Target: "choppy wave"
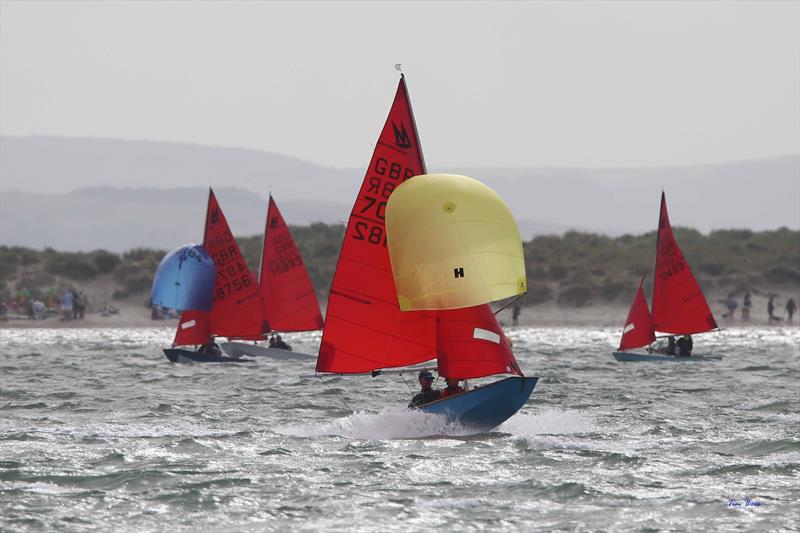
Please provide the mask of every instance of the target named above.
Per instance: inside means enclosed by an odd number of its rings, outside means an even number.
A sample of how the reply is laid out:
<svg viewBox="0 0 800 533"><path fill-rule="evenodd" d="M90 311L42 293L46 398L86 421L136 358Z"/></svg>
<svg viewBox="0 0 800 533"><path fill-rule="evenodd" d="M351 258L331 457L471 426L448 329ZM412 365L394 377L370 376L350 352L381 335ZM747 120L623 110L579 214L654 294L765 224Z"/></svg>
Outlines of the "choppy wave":
<svg viewBox="0 0 800 533"><path fill-rule="evenodd" d="M322 530L399 531L427 529L577 530L795 530L800 526L795 504L800 498L800 393L800 330L788 328L731 330L713 341L722 361L693 365L618 363L611 357L619 329L515 328L510 333L522 370L540 378L531 402L499 428L477 435L438 416L404 409L414 391L399 377L329 377L324 382L299 376L313 371L313 361L259 359L247 369L217 365L171 365L160 352L174 334L168 327L137 330L0 330L0 512L7 530L98 530L112 524L124 530ZM320 339L318 333L292 336L297 351L315 353ZM763 500L765 506L734 513L726 502L746 497Z"/></svg>

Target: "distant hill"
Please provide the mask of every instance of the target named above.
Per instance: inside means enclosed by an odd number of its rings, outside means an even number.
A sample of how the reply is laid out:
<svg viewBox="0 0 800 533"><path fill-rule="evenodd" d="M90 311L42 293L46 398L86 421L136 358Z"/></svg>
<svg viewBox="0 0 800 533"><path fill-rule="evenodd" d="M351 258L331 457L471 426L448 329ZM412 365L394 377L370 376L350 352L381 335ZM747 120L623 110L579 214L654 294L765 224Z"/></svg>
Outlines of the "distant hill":
<svg viewBox="0 0 800 533"><path fill-rule="evenodd" d="M138 246L171 248L200 238L207 186L214 186L236 233L244 235L261 233L267 194L271 189L290 224L307 224L316 220L332 224L346 219L367 166L356 169L339 169L321 166L277 154L251 150L159 142L43 137L5 137L0 137L0 243L34 247L52 246L64 250L88 250L99 248L120 251ZM784 227L800 230L800 155L691 167L604 169L558 168L439 168L430 163L429 172L460 172L484 181L505 199L518 221L524 238L547 233L561 234L570 229L616 235L649 231L656 227L661 189L666 189L673 223L704 231L731 227L766 230Z"/></svg>

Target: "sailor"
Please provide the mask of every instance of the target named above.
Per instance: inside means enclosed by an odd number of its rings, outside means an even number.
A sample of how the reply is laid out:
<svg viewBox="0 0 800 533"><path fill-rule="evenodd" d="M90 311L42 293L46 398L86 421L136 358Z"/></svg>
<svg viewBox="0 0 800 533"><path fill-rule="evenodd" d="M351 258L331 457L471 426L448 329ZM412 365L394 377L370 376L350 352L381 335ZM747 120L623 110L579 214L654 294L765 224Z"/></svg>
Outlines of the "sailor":
<svg viewBox="0 0 800 533"><path fill-rule="evenodd" d="M270 347L283 350L292 351L292 349L290 345L283 341L280 335L275 336L275 341L274 346L271 342Z"/></svg>
<svg viewBox="0 0 800 533"><path fill-rule="evenodd" d="M693 343L691 335L686 334L681 337L677 342L678 353L676 354L679 356L691 356L692 351L693 347Z"/></svg>
<svg viewBox="0 0 800 533"><path fill-rule="evenodd" d="M668 338L668 343L665 350L665 354L674 356L677 355L677 350L676 341L674 336L670 335Z"/></svg>
<svg viewBox="0 0 800 533"><path fill-rule="evenodd" d="M459 378L446 378L447 387L441 391L439 398L440 399L458 394L465 392L464 388L459 385Z"/></svg>
<svg viewBox="0 0 800 533"><path fill-rule="evenodd" d="M668 338L668 342L666 346L661 344L653 350L653 352L673 356L677 354L676 340L674 336L670 335Z"/></svg>
<svg viewBox="0 0 800 533"><path fill-rule="evenodd" d="M432 386L434 379L430 371L423 370L419 373L418 378L421 388L421 392L414 396L409 404L409 408L418 407L436 400L439 399L441 392L437 389L433 389Z"/></svg>
<svg viewBox="0 0 800 533"><path fill-rule="evenodd" d="M197 351L201 354L208 355L218 356L222 354L221 347L215 342L212 341L208 343L201 345Z"/></svg>

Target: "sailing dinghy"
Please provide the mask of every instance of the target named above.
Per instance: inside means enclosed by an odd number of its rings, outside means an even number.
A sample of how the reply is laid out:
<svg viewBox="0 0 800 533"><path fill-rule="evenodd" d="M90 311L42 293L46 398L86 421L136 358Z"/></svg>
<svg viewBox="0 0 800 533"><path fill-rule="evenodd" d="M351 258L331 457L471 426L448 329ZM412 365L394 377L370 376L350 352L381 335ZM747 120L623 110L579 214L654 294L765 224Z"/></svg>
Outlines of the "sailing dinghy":
<svg viewBox="0 0 800 533"><path fill-rule="evenodd" d="M275 332L296 332L322 330L323 323L318 300L300 252L283 217L279 210L275 201L270 194L265 227L259 273L259 286L266 316L265 331L254 337L234 337L242 340L261 341L268 335ZM219 344L225 352L235 357L248 356L268 356L274 358L295 358L304 357L313 358L313 354L305 354L261 345L230 340Z"/></svg>
<svg viewBox="0 0 800 533"><path fill-rule="evenodd" d="M316 369L317 374L353 374L380 375L384 369L407 367L434 360L440 375L464 380L504 374L512 376L420 407L425 412L438 414L477 431L488 431L503 423L524 405L532 393L538 378L523 376L509 343L487 302L525 292L525 276L519 232L505 205L492 204L500 199L486 186L463 176L425 176L425 165L403 75L349 219L331 288ZM490 280L490 285L473 284L483 274ZM463 240L460 246L451 246L455 237ZM431 237L423 244L414 242L421 237ZM448 228L435 225L442 219ZM490 219L499 213L502 220ZM426 195L435 192L435 200Z"/></svg>
<svg viewBox="0 0 800 533"><path fill-rule="evenodd" d="M683 356L677 356L652 353L639 353L626 351L653 344L656 332L672 335L688 335L718 330L718 326L705 297L686 260L675 238L669 221L665 196L662 192L657 242L651 316L643 290L644 275L637 290L626 321L618 350L612 354L617 361L667 361L682 362L712 360L721 360L723 356L710 354Z"/></svg>
<svg viewBox="0 0 800 533"><path fill-rule="evenodd" d="M251 338L260 335L265 328L266 317L259 288L246 263L213 191L209 189L203 246L214 261L216 273L211 311L184 311L181 315L172 348L163 350L170 362L188 362L241 363L249 360L213 353L202 353L202 349L196 351L176 347L183 346L213 346L214 336L229 336Z"/></svg>

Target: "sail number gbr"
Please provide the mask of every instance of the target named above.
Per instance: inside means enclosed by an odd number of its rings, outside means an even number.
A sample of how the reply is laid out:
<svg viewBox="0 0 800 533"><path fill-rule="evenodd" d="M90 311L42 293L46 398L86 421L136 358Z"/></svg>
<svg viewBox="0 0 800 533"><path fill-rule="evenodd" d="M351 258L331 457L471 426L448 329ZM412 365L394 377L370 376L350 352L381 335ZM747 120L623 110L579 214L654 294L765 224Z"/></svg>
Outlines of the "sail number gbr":
<svg viewBox="0 0 800 533"><path fill-rule="evenodd" d="M419 173L410 168L382 157L377 157L369 175L362 186L363 195L359 198L357 216L362 220L357 220L353 227L352 236L354 240L365 241L371 244L386 246L385 224L384 223L387 201L398 184Z"/></svg>

